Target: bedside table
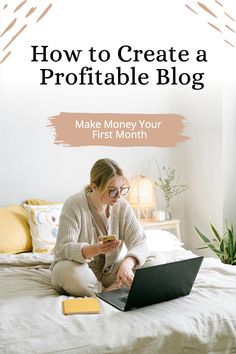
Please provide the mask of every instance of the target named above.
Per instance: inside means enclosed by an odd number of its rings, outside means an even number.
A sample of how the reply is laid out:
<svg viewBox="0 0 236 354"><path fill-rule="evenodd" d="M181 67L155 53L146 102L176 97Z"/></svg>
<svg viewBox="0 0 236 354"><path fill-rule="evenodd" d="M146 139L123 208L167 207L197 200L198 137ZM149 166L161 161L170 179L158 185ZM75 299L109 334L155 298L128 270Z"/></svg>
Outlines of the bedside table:
<svg viewBox="0 0 236 354"><path fill-rule="evenodd" d="M145 230L151 229L166 230L174 230L176 235L179 240L181 240L180 229L180 220L176 219L173 219L162 221L149 220L141 219L140 222L144 229Z"/></svg>

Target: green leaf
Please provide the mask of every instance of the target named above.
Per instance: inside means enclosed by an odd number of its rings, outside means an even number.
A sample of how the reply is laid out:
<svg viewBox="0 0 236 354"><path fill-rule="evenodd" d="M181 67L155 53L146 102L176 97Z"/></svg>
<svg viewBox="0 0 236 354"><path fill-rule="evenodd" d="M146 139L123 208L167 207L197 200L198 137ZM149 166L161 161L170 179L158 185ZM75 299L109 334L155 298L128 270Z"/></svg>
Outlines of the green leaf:
<svg viewBox="0 0 236 354"><path fill-rule="evenodd" d="M229 237L232 247L234 244L234 236L232 230L233 229L229 229L228 231L229 235Z"/></svg>
<svg viewBox="0 0 236 354"><path fill-rule="evenodd" d="M234 253L233 251L234 255L234 259L236 259L236 241L235 239L234 246Z"/></svg>
<svg viewBox="0 0 236 354"><path fill-rule="evenodd" d="M212 241L211 241L202 233L201 232L197 227L194 227L196 231L201 239L201 240L205 242L207 246L208 247L216 254L219 256L222 255L224 255L224 251L223 253L220 249L217 249L214 245Z"/></svg>
<svg viewBox="0 0 236 354"><path fill-rule="evenodd" d="M225 222L226 231L231 230L233 234L233 228L232 224L230 224L226 219Z"/></svg>
<svg viewBox="0 0 236 354"><path fill-rule="evenodd" d="M220 246L219 247L222 252L224 252L225 248L225 241L223 238L220 243Z"/></svg>
<svg viewBox="0 0 236 354"><path fill-rule="evenodd" d="M215 235L215 238L220 242L221 242L221 238L218 232L214 226L214 225L210 223L210 226L214 235Z"/></svg>
<svg viewBox="0 0 236 354"><path fill-rule="evenodd" d="M231 229L228 229L228 249L230 257L233 258L234 248L234 242L233 235Z"/></svg>
<svg viewBox="0 0 236 354"><path fill-rule="evenodd" d="M204 241L206 243L211 243L211 241L202 233L201 232L197 227L194 227L196 231L203 242Z"/></svg>
<svg viewBox="0 0 236 354"><path fill-rule="evenodd" d="M224 252L221 251L217 249L211 244L209 242L208 246L212 251L218 255L224 255Z"/></svg>

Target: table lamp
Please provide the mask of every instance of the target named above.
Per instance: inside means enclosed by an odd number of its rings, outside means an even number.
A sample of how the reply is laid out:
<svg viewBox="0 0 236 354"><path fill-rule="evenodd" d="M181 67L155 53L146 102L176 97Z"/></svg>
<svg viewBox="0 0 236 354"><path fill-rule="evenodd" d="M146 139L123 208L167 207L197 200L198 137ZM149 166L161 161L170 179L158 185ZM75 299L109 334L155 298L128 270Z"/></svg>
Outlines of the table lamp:
<svg viewBox="0 0 236 354"><path fill-rule="evenodd" d="M150 220L153 219L153 213L155 210L156 206L154 188L152 181L149 178L142 175L133 177L132 180L131 178L129 197L128 199L131 205L136 212L137 217L139 220L142 219Z"/></svg>

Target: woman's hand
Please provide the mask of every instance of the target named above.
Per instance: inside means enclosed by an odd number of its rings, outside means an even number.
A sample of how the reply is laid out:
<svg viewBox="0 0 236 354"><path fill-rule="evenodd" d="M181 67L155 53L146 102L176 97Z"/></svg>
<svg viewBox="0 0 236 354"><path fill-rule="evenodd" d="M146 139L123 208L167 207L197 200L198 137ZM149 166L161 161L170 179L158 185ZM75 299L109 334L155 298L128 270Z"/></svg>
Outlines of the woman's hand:
<svg viewBox="0 0 236 354"><path fill-rule="evenodd" d="M137 260L133 257L126 257L121 264L119 269L117 273L116 281L118 285L118 287L122 287L120 286L123 285L126 287L130 288L134 277L133 267L137 264Z"/></svg>
<svg viewBox="0 0 236 354"><path fill-rule="evenodd" d="M120 240L114 240L116 241L112 241L104 242L104 243L100 241L98 243L91 245L87 245L83 246L82 251L83 257L87 259L97 256L100 254L104 254L108 253L112 251L120 246L121 242Z"/></svg>
<svg viewBox="0 0 236 354"><path fill-rule="evenodd" d="M97 254L105 254L110 252L114 250L120 246L121 242L121 240L117 240L113 241L109 241L102 243L104 242L99 241L96 245L99 253Z"/></svg>

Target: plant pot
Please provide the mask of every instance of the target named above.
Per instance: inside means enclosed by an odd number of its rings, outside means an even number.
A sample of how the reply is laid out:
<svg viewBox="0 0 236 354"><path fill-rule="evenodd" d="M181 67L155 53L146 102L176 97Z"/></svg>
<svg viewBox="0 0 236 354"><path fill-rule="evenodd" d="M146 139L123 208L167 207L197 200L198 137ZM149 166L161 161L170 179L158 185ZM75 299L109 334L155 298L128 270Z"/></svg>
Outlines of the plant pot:
<svg viewBox="0 0 236 354"><path fill-rule="evenodd" d="M165 220L169 220L172 219L172 213L169 203L166 202L165 215Z"/></svg>
<svg viewBox="0 0 236 354"><path fill-rule="evenodd" d="M165 214L165 219L167 220L171 220L172 218L172 214L170 210L171 209L166 209Z"/></svg>

